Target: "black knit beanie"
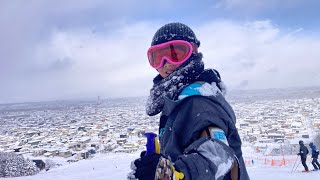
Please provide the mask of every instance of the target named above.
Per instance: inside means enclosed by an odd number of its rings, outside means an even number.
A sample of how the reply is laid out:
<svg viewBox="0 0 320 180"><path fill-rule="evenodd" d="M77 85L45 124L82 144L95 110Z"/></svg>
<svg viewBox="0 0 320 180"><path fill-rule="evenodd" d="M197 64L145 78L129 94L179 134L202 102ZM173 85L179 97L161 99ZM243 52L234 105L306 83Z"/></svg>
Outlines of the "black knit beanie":
<svg viewBox="0 0 320 180"><path fill-rule="evenodd" d="M163 43L174 40L183 40L197 44L198 48L200 45L200 41L196 38L195 33L192 31L193 30L186 25L178 22L174 22L176 23L172 23L166 24L159 29L157 31L154 35L151 44L151 46Z"/></svg>

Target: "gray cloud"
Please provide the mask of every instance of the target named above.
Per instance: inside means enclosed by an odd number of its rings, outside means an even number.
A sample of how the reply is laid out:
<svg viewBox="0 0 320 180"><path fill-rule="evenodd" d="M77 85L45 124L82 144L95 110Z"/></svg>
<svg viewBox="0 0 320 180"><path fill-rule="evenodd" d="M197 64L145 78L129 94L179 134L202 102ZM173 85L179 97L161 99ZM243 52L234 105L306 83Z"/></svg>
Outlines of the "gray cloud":
<svg viewBox="0 0 320 180"><path fill-rule="evenodd" d="M249 83L249 81L247 80L243 80L238 84L236 85L236 89L246 89L248 87Z"/></svg>
<svg viewBox="0 0 320 180"><path fill-rule="evenodd" d="M50 64L48 68L48 71L54 71L66 69L71 68L73 63L71 59L67 57L60 59L58 59Z"/></svg>
<svg viewBox="0 0 320 180"><path fill-rule="evenodd" d="M83 98L100 96L105 97L113 97L147 95L152 83L152 79L157 73L154 69L150 68L146 56L146 51L154 32L170 18L157 19L153 21L139 17L139 22L129 18L136 16L142 16L146 14L163 16L164 12L174 12L177 1L170 1L173 5L168 7L165 1L156 9L150 1L137 2L128 0L115 2L98 0L89 1L45 1L36 0L27 2L9 1L0 1L0 8L0 102L11 102ZM250 21L246 23L213 20L208 22L202 21L192 27L201 41L201 46L199 50L203 52L206 67L213 67L218 69L227 85L232 88L262 88L313 85L320 83L320 77L318 70L320 66L318 49L320 48L319 37L309 36L302 29L296 30L284 30L274 25L271 20L259 21ZM147 8L140 10L140 3L146 4Z"/></svg>
<svg viewBox="0 0 320 180"><path fill-rule="evenodd" d="M305 5L307 3L303 0L280 0L282 1L274 0L270 0L266 1L262 0L221 0L215 5L218 7L224 7L224 8L232 10L247 11L255 12L268 10L273 9L289 9L301 7L301 5ZM316 3L316 1L312 0L308 2L311 3Z"/></svg>
<svg viewBox="0 0 320 180"><path fill-rule="evenodd" d="M320 62L316 59L320 59L320 54L316 49L320 48L320 39L316 36L309 36L302 31L297 34L287 30L280 29L272 24L272 21L259 21L241 24L229 21L216 21L203 25L197 29L202 46L199 50L203 52L207 67L216 67L220 72L227 85L232 88L236 88L243 87L251 89L268 88L272 87L276 88L300 86L312 86L320 84L320 73L317 73L320 66ZM243 84L244 79L247 83Z"/></svg>
<svg viewBox="0 0 320 180"><path fill-rule="evenodd" d="M279 69L275 67L272 67L265 72L270 73L278 73L279 71Z"/></svg>

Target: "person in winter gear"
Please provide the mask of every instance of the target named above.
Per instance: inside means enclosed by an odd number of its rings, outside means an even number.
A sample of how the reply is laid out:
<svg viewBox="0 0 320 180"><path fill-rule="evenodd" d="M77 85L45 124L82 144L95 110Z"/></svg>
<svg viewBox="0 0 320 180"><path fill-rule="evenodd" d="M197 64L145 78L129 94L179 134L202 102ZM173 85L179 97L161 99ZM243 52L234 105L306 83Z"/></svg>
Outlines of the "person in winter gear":
<svg viewBox="0 0 320 180"><path fill-rule="evenodd" d="M301 140L299 141L300 149L300 150L298 154L296 155L299 155L301 158L301 162L305 169L305 171L309 171L308 168L307 163L306 165L307 155L309 152L306 146L304 146L304 142Z"/></svg>
<svg viewBox="0 0 320 180"><path fill-rule="evenodd" d="M319 149L318 151L316 147L312 142L310 143L309 144L310 149L311 147L312 153L312 158L311 156L312 160L312 164L314 168L314 170L318 170L320 169L320 165L318 161L319 151Z"/></svg>
<svg viewBox="0 0 320 180"><path fill-rule="evenodd" d="M186 25L181 23L169 23L161 27L155 34L152 40L151 46L147 53L149 62L152 67L157 70L159 74L153 80L153 85L146 106L146 111L149 116L153 116L161 113L160 118L159 132L160 148L160 155L153 154L144 156L134 161L128 179L158 179L210 180L214 179L221 180L248 180L249 178L242 155L241 142L238 132L235 126L236 118L232 108L224 97L226 89L217 70L211 69L205 69L202 59L202 53L198 52L200 42L195 35L192 29ZM153 161L142 166L137 165L141 161ZM151 174L146 171L152 171ZM156 168L153 164L157 164Z"/></svg>

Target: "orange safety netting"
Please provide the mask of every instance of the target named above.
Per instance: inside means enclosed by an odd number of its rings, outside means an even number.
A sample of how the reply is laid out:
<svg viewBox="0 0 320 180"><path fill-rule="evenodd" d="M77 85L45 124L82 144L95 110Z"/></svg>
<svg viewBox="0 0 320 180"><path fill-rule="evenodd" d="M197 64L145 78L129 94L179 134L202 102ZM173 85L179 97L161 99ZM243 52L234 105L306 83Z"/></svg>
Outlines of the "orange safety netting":
<svg viewBox="0 0 320 180"><path fill-rule="evenodd" d="M290 166L294 164L296 160L296 157L294 156L262 156L252 158L254 157L249 158L249 157L243 159L245 159L244 161L246 166L251 166L257 163L258 164L263 164L267 166Z"/></svg>

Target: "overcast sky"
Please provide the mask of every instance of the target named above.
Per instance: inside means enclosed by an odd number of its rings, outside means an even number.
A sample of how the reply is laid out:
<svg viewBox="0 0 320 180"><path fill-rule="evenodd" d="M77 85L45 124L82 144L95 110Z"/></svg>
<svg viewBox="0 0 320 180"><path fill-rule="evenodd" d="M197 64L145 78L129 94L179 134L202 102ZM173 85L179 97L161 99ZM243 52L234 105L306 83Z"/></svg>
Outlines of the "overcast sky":
<svg viewBox="0 0 320 180"><path fill-rule="evenodd" d="M141 96L147 96L152 85L152 79L158 73L148 65L146 52L150 45L152 37L156 30L166 23L173 22L181 22L189 26L193 29L201 43L199 51L203 53L206 68L214 68L218 70L229 89L256 89L313 86L320 85L320 1L314 0L203 0L196 1L186 0L116 0L10 0L0 0L0 103L34 101L95 98L99 95L103 98L114 97Z"/></svg>

